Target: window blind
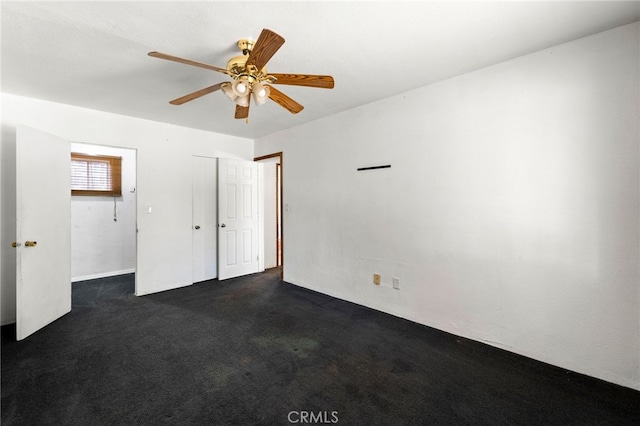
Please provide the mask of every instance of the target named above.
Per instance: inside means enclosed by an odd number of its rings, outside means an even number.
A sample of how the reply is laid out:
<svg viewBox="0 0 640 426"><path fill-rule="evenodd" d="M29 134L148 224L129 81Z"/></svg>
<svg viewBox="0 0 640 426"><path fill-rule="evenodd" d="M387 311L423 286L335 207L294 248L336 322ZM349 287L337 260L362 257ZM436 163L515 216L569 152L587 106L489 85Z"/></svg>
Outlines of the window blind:
<svg viewBox="0 0 640 426"><path fill-rule="evenodd" d="M72 195L88 195L121 196L121 157L103 156L97 156L75 153L71 153L71 189Z"/></svg>

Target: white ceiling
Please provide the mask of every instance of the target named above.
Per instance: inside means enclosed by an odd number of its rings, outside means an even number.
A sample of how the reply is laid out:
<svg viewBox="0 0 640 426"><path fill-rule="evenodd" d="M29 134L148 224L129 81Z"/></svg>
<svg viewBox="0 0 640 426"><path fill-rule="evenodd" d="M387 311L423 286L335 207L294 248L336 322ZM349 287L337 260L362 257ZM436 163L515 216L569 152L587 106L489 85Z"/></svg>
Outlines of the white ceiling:
<svg viewBox="0 0 640 426"><path fill-rule="evenodd" d="M1 2L1 87L4 92L249 138L256 138L470 71L639 20L640 1L610 2L486 2L310 1L156 2L140 1L80 2ZM235 105L219 91L179 106L169 105L169 100L228 79L224 74L146 56L154 50L223 67L231 56L239 54L236 43L239 38L257 38L263 27L281 34L287 40L268 64L269 71L276 73L328 74L334 76L336 84L333 90L279 85L279 89L306 107L296 116L272 102L251 108L249 124L233 118Z"/></svg>

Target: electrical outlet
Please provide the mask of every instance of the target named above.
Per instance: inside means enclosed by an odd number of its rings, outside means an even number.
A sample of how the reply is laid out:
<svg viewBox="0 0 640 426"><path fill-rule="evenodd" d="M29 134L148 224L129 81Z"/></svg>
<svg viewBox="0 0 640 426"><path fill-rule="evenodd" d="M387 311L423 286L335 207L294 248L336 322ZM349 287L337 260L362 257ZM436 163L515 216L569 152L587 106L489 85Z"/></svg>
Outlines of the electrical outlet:
<svg viewBox="0 0 640 426"><path fill-rule="evenodd" d="M400 281L398 277L394 277L393 280L393 288L399 290L400 288Z"/></svg>
<svg viewBox="0 0 640 426"><path fill-rule="evenodd" d="M373 277L373 283L376 285L380 285L381 277L379 274L374 274Z"/></svg>

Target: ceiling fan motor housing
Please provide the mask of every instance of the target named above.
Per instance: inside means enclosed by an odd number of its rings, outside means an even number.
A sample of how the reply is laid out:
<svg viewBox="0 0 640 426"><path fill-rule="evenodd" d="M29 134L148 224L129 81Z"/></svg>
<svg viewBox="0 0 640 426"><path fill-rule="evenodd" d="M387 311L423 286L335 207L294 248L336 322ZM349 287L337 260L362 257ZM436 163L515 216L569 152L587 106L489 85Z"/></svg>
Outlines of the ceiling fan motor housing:
<svg viewBox="0 0 640 426"><path fill-rule="evenodd" d="M248 54L247 56L236 56L231 58L227 63L226 68L230 73L237 74L241 74L245 73L246 67L246 62L248 58Z"/></svg>
<svg viewBox="0 0 640 426"><path fill-rule="evenodd" d="M242 76L247 76L250 82L257 81L262 81L268 74L266 66L261 69L263 70L247 70L246 63L253 48L255 41L251 39L242 39L237 42L238 47L242 50L243 55L233 57L227 62L226 69L233 75Z"/></svg>

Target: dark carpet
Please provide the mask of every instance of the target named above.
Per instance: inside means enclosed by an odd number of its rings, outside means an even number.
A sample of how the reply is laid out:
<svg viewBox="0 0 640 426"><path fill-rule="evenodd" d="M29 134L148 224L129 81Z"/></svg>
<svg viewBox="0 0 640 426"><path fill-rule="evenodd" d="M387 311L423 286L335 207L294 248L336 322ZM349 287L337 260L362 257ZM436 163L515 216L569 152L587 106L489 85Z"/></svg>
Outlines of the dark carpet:
<svg viewBox="0 0 640 426"><path fill-rule="evenodd" d="M133 275L73 284L73 311L21 342L15 342L15 326L2 327L1 370L1 421L5 425L248 425L329 424L360 425L518 425L640 425L640 392L590 378L282 282L276 269L262 274L220 282L216 280L144 297L133 296Z"/></svg>

